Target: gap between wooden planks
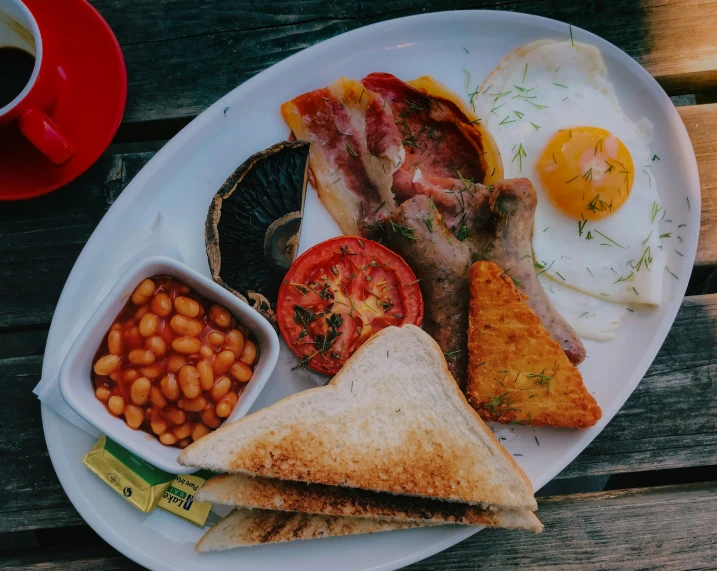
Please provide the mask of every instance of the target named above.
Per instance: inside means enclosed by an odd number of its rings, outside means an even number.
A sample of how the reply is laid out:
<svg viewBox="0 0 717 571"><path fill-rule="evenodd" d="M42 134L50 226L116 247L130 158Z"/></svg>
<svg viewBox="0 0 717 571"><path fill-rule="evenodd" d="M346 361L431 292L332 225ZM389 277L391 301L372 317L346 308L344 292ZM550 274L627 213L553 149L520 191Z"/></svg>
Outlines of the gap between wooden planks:
<svg viewBox="0 0 717 571"><path fill-rule="evenodd" d="M713 358L717 340L717 294L687 298L666 341L645 377L625 405L592 444L561 474L560 478L712 465L717 464L717 380L717 366ZM0 368L6 381L4 398L0 400L0 418L11 428L0 441L0 479L3 483L5 494L0 507L0 532L67 526L80 523L80 518L59 485L50 462L42 430L39 404L30 392L40 376L41 356L0 360ZM534 433L540 438L540 429ZM536 442L536 454L540 451Z"/></svg>

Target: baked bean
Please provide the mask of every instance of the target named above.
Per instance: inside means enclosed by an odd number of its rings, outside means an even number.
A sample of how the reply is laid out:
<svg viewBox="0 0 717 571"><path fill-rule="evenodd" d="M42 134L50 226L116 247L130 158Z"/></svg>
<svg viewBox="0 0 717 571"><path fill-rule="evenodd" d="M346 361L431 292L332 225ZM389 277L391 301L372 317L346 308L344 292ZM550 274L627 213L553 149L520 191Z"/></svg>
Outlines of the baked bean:
<svg viewBox="0 0 717 571"><path fill-rule="evenodd" d="M201 411L200 415L203 423L209 427L213 429L219 427L222 421L216 414L213 405L208 404L203 411Z"/></svg>
<svg viewBox="0 0 717 571"><path fill-rule="evenodd" d="M216 347L220 346L224 343L225 337L222 333L215 331L208 334L207 339L211 345Z"/></svg>
<svg viewBox="0 0 717 571"><path fill-rule="evenodd" d="M172 304L170 299L168 295L164 292L160 292L155 295L152 299L150 306L152 312L161 317L167 317L171 313L172 309Z"/></svg>
<svg viewBox="0 0 717 571"><path fill-rule="evenodd" d="M111 330L108 335L108 349L111 355L122 355L122 333L118 330Z"/></svg>
<svg viewBox="0 0 717 571"><path fill-rule="evenodd" d="M217 402L227 394L231 388L232 380L227 376L223 376L219 378L211 389L211 395L214 401Z"/></svg>
<svg viewBox="0 0 717 571"><path fill-rule="evenodd" d="M107 376L114 371L119 367L121 363L121 358L117 355L105 355L96 362L94 366L94 372L98 375Z"/></svg>
<svg viewBox="0 0 717 571"><path fill-rule="evenodd" d="M193 424L191 422L187 422L177 427L173 430L175 435L178 439L182 439L190 436L193 428Z"/></svg>
<svg viewBox="0 0 717 571"><path fill-rule="evenodd" d="M158 276L143 280L132 293L129 300L108 331L92 371L95 395L114 416L122 418L130 428L144 430L166 445L183 448L219 427L235 408L244 383L251 379L259 348L248 336L250 331L234 317L226 307L210 301L172 277Z"/></svg>
<svg viewBox="0 0 717 571"><path fill-rule="evenodd" d="M194 427L191 434L192 440L196 441L208 434L210 430L207 426L202 423L197 423Z"/></svg>
<svg viewBox="0 0 717 571"><path fill-rule="evenodd" d="M237 356L241 354L243 350L245 342L243 336L239 330L233 329L225 337L224 348L233 352Z"/></svg>
<svg viewBox="0 0 717 571"><path fill-rule="evenodd" d="M148 305L143 305L135 312L134 317L135 319L139 321L144 315L148 313L150 309Z"/></svg>
<svg viewBox="0 0 717 571"><path fill-rule="evenodd" d="M171 401L175 401L179 398L180 394L179 387L174 374L169 374L162 378L160 382L160 386L163 394L167 399Z"/></svg>
<svg viewBox="0 0 717 571"><path fill-rule="evenodd" d="M168 402L163 395L161 389L157 388L158 387L153 387L150 394L150 400L155 407L162 409L167 406Z"/></svg>
<svg viewBox="0 0 717 571"><path fill-rule="evenodd" d="M138 371L135 369L128 369L124 372L124 376L123 380L126 382L130 383L137 379L140 375Z"/></svg>
<svg viewBox="0 0 717 571"><path fill-rule="evenodd" d="M147 377L151 379L156 379L161 377L164 372L164 368L160 364L155 362L154 364L145 367L141 367L140 370L141 375Z"/></svg>
<svg viewBox="0 0 717 571"><path fill-rule="evenodd" d="M210 308L209 315L210 318L217 326L226 328L230 326L232 320L231 315L228 310L223 307L219 305L214 305Z"/></svg>
<svg viewBox="0 0 717 571"><path fill-rule="evenodd" d="M200 412L204 409L207 404L207 399L203 396L200 395L192 399L188 399L180 398L177 402L177 406L181 409L190 412Z"/></svg>
<svg viewBox="0 0 717 571"><path fill-rule="evenodd" d="M190 298L183 296L178 296L174 301L174 308L177 313L188 318L195 318L199 314L200 306L198 302Z"/></svg>
<svg viewBox="0 0 717 571"><path fill-rule="evenodd" d="M145 345L146 349L151 350L157 357L161 357L165 355L167 350L167 344L161 336L155 335L150 337L145 341Z"/></svg>
<svg viewBox="0 0 717 571"><path fill-rule="evenodd" d="M165 432L159 436L159 439L162 444L170 446L175 444L177 441L177 439L172 432Z"/></svg>
<svg viewBox="0 0 717 571"><path fill-rule="evenodd" d="M151 381L146 377L140 377L132 383L130 390L130 397L133 403L140 406L145 404L149 400L151 388Z"/></svg>
<svg viewBox="0 0 717 571"><path fill-rule="evenodd" d="M238 381L243 382L248 382L251 378L253 373L250 367L241 361L235 361L231 367L230 372L231 376Z"/></svg>
<svg viewBox="0 0 717 571"><path fill-rule="evenodd" d="M124 412L125 418L127 425L134 429L138 429L142 424L144 420L144 413L142 409L132 404L128 404L125 408Z"/></svg>
<svg viewBox="0 0 717 571"><path fill-rule="evenodd" d="M167 360L167 368L168 372L173 373L177 373L187 362L186 358L184 355L172 352L169 356Z"/></svg>
<svg viewBox="0 0 717 571"><path fill-rule="evenodd" d="M97 388L95 394L97 399L103 402L107 402L111 396L111 390L107 387L101 386Z"/></svg>
<svg viewBox="0 0 717 571"><path fill-rule="evenodd" d="M158 328L159 323L159 319L154 313L148 312L142 316L138 326L140 334L144 337L149 337L153 336L156 332Z"/></svg>
<svg viewBox="0 0 717 571"><path fill-rule="evenodd" d="M256 357L256 345L250 340L246 340L243 350L239 358L242 362L248 365L252 365Z"/></svg>
<svg viewBox="0 0 717 571"><path fill-rule="evenodd" d="M124 343L131 347L140 347L143 343L144 340L139 331L138 327L134 326L124 332Z"/></svg>
<svg viewBox="0 0 717 571"><path fill-rule="evenodd" d="M177 337L172 343L172 348L179 353L187 355L195 354L200 350L201 346L201 342L198 338L194 337Z"/></svg>
<svg viewBox="0 0 717 571"><path fill-rule="evenodd" d="M125 402L123 397L116 395L109 397L108 403L108 407L111 413L117 416L121 416L125 409Z"/></svg>
<svg viewBox="0 0 717 571"><path fill-rule="evenodd" d="M206 360L202 360L196 365L199 375L199 379L201 386L202 390L210 390L214 385L214 373L211 364Z"/></svg>
<svg viewBox="0 0 717 571"><path fill-rule="evenodd" d="M131 297L131 302L137 306L140 306L148 302L154 292L155 288L155 283L150 279L145 279L140 283L134 291Z"/></svg>
<svg viewBox="0 0 717 571"><path fill-rule="evenodd" d="M129 352L128 357L130 362L134 364L141 365L150 365L155 361L156 357L152 351L144 349L134 349Z"/></svg>
<svg viewBox="0 0 717 571"><path fill-rule="evenodd" d="M170 321L170 326L177 335L182 336L197 337L202 331L204 326L199 320L191 319L181 315L174 315Z"/></svg>
<svg viewBox="0 0 717 571"><path fill-rule="evenodd" d="M179 385L184 396L190 399L197 397L201 392L201 387L199 379L199 373L196 367L190 365L186 365L179 370L178 377Z"/></svg>
<svg viewBox="0 0 717 571"><path fill-rule="evenodd" d="M232 365L235 361L235 355L232 351L225 350L217 354L214 360L213 365L213 370L216 375L221 375L225 374L230 370Z"/></svg>
<svg viewBox="0 0 717 571"><path fill-rule="evenodd" d="M175 425L179 425L183 424L186 420L186 416L185 412L173 406L170 406L164 409L163 414L164 418L170 422Z"/></svg>
<svg viewBox="0 0 717 571"><path fill-rule="evenodd" d="M157 435L161 435L167 431L169 426L167 422L161 418L157 420L153 420L150 424L152 431Z"/></svg>
<svg viewBox="0 0 717 571"><path fill-rule="evenodd" d="M233 400L228 397L235 393L230 393L223 398L217 403L216 408L216 412L217 416L224 418L229 417L236 403L231 401Z"/></svg>

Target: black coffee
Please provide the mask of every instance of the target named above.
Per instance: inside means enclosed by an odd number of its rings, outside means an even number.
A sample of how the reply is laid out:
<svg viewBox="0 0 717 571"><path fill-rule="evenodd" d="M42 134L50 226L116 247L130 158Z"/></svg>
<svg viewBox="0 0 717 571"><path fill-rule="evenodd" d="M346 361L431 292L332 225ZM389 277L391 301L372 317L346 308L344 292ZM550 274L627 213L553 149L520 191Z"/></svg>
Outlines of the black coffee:
<svg viewBox="0 0 717 571"><path fill-rule="evenodd" d="M15 47L0 47L0 109L8 104L24 89L31 77L35 63L35 57L26 51Z"/></svg>

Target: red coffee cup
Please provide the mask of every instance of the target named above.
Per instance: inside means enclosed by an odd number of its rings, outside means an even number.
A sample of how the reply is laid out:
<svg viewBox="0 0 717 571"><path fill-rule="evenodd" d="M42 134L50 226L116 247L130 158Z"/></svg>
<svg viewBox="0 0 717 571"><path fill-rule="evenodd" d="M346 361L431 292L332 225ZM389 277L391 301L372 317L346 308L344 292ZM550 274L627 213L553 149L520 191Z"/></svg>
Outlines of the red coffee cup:
<svg viewBox="0 0 717 571"><path fill-rule="evenodd" d="M34 17L25 5L19 0L0 0L0 48L17 48L25 51L34 56L35 60L33 71L25 87L8 103L0 109L0 129L6 129L15 124L24 137L39 151L53 163L60 167L72 159L74 152L72 144L48 115L57 97L57 67L52 60L52 55L44 51L41 34Z"/></svg>

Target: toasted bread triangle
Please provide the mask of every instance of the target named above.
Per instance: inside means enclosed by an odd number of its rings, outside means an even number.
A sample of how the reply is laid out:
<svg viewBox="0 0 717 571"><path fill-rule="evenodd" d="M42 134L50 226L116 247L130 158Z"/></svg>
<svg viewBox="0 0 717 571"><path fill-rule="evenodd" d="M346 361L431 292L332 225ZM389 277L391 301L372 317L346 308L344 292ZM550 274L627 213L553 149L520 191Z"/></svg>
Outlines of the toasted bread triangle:
<svg viewBox="0 0 717 571"><path fill-rule="evenodd" d="M418 327L407 325L401 328L389 327L376 334L355 353L328 385L298 393L209 434L183 450L178 459L182 465L202 467L221 472L237 472L276 478L426 497L504 508L536 510L537 506L529 480L466 401L447 369L444 356L435 341Z"/></svg>
<svg viewBox="0 0 717 571"><path fill-rule="evenodd" d="M207 531L194 548L196 552L220 551L239 547L345 535L366 534L433 525L429 523L411 522L393 522L356 517L338 516L328 516L257 509L246 509L238 508Z"/></svg>
<svg viewBox="0 0 717 571"><path fill-rule="evenodd" d="M539 533L543 527L533 512L526 510L489 510L459 502L450 502L341 487L249 476L244 474L220 474L207 481L195 496L195 500L236 507L276 510L334 516L349 516L401 522L426 522L434 524L454 523L527 530Z"/></svg>
<svg viewBox="0 0 717 571"><path fill-rule="evenodd" d="M540 320L525 302L525 296L517 290L511 278L492 262L476 262L470 269L469 353L468 380L466 390L468 400L484 419L500 422L571 428L584 428L594 425L601 417L602 413L596 401L586 388L580 373L542 325Z"/></svg>

